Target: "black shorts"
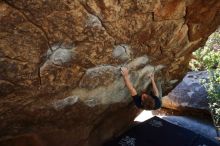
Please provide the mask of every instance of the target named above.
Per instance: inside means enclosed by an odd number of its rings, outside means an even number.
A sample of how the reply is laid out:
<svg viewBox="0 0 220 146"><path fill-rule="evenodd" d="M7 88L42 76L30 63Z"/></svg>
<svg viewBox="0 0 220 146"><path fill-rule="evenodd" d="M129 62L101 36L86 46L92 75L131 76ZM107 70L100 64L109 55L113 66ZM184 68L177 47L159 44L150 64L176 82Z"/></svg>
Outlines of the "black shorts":
<svg viewBox="0 0 220 146"><path fill-rule="evenodd" d="M152 95L150 96L154 99L155 103L154 110L161 108L162 104L162 103L159 97Z"/></svg>

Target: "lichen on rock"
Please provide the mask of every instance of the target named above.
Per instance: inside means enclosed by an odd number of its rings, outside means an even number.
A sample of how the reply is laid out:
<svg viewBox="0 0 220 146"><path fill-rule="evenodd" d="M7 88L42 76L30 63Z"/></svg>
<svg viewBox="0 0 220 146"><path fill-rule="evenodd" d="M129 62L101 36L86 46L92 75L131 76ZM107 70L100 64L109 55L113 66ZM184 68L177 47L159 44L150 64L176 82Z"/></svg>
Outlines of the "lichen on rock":
<svg viewBox="0 0 220 146"><path fill-rule="evenodd" d="M125 44L123 44L115 46L113 53L113 57L122 61L129 61L127 60L131 59L131 50L129 46Z"/></svg>
<svg viewBox="0 0 220 146"><path fill-rule="evenodd" d="M0 113L1 117L0 124L0 139L34 132L43 143L56 146L68 145L97 146L120 131L132 122L134 117L138 112L132 104L128 90L125 86L120 73L120 66L127 66L130 71L130 78L135 87L139 91L149 85L149 79L145 75L150 72L156 71L156 80L160 80L163 93L171 90L175 84L175 80L180 80L187 71L187 65L193 51L203 44L207 38L217 27L220 23L219 14L220 0L209 1L195 0L152 0L124 1L106 0L102 1L96 0L66 0L62 1L56 0L51 1L29 0L2 0L0 4L0 95Z"/></svg>
<svg viewBox="0 0 220 146"><path fill-rule="evenodd" d="M53 105L56 110L58 110L65 109L63 108L70 106L74 106L72 105L78 101L78 97L73 96L69 96L69 97L56 101L54 101Z"/></svg>

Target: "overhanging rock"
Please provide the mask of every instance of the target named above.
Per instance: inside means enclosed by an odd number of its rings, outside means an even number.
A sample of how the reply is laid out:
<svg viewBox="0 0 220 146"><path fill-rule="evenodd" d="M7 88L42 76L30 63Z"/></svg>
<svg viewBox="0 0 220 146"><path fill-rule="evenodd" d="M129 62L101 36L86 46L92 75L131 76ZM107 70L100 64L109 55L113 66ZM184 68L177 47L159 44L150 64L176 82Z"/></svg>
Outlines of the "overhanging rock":
<svg viewBox="0 0 220 146"><path fill-rule="evenodd" d="M203 44L207 38L217 27L220 23L219 0L206 1L200 0L165 0L144 1L86 0L51 0L47 1L35 0L2 0L0 4L0 101L0 139L34 133L33 139L38 139L44 145L65 146L79 145L83 146L92 145L96 146L128 126L138 112L131 103L131 99L120 75L119 67L126 65L131 70L130 75L131 79L138 91L150 84L149 80L145 74L156 70L156 76L161 82L163 91L167 92L175 85L173 81L179 81L186 71L187 65L193 51Z"/></svg>

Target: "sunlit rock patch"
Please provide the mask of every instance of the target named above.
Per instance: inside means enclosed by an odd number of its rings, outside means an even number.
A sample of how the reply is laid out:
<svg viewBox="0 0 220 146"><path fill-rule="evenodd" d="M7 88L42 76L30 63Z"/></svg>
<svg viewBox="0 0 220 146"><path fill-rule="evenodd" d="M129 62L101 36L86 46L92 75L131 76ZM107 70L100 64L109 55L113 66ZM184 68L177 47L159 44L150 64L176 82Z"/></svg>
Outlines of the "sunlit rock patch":
<svg viewBox="0 0 220 146"><path fill-rule="evenodd" d="M120 74L120 66L127 66L130 71L130 77L135 87L139 91L148 86L150 82L146 74L154 71L156 79L161 85L160 91L167 92L172 89L177 79L179 82L187 70L188 62L191 58L191 52L198 48L217 27L220 23L219 14L220 0L205 1L197 0L164 1L160 0L150 1L112 1L108 0L100 1L91 0L87 1L78 0L60 1L20 0L0 1L0 100L0 112L1 118L0 123L0 138L28 133L33 133L45 144L57 146L80 145L85 146L92 145L97 146L107 139L118 133L129 125L138 112L132 103L129 93Z"/></svg>

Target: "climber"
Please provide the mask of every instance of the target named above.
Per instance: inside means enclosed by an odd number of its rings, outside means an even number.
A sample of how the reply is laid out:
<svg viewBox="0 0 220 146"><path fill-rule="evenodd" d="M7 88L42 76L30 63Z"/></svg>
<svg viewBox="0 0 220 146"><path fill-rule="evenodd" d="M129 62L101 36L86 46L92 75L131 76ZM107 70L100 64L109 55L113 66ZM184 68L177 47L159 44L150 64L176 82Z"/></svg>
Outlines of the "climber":
<svg viewBox="0 0 220 146"><path fill-rule="evenodd" d="M130 93L133 98L133 100L138 108L149 110L155 110L160 108L162 104L160 99L159 97L159 93L158 89L154 80L154 73L152 73L148 75L150 78L152 83L153 89L153 94L152 92L149 96L146 91L142 91L141 95L138 95L136 90L133 86L129 78L128 71L129 70L125 67L122 67L121 69L121 73L123 77L124 81L126 85L129 90Z"/></svg>

